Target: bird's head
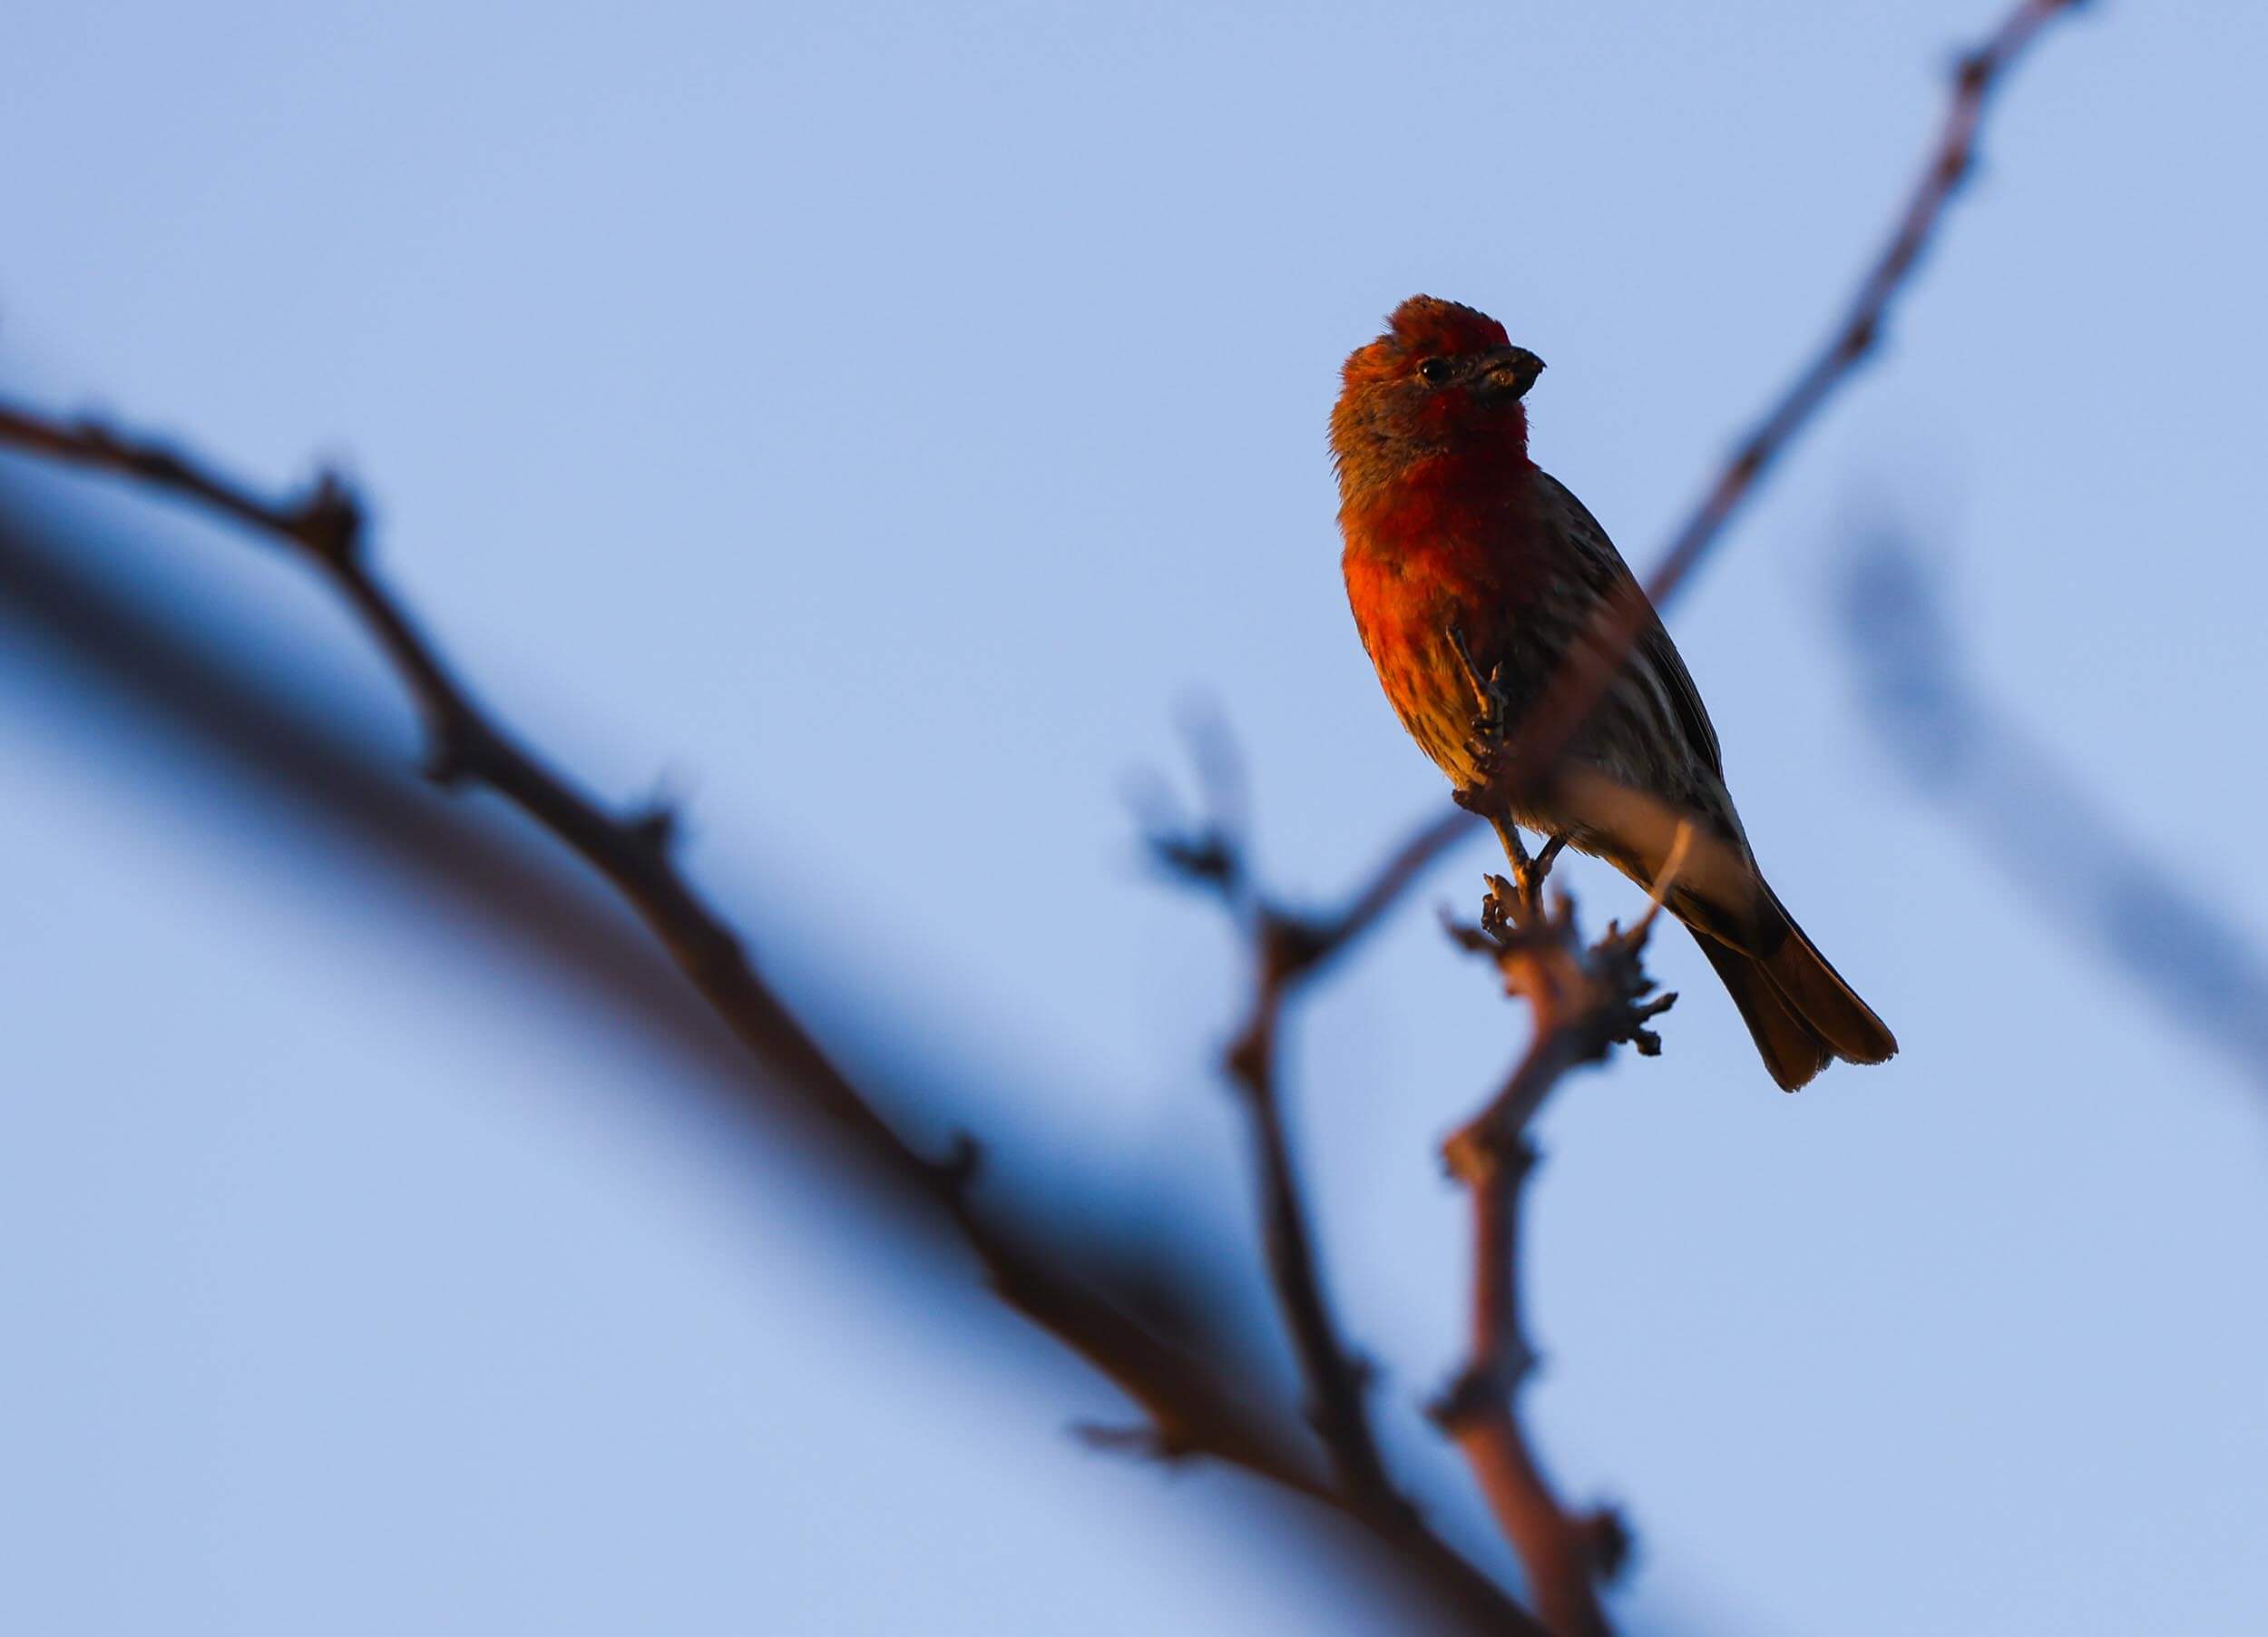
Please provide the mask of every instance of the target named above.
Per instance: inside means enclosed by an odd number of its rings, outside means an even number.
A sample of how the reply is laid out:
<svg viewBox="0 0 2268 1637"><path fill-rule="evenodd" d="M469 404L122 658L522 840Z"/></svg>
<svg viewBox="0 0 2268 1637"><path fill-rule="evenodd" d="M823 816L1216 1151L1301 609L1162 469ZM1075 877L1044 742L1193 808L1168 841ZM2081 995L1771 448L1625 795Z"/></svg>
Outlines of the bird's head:
<svg viewBox="0 0 2268 1637"><path fill-rule="evenodd" d="M1395 478L1423 460L1447 454L1500 455L1514 466L1525 465L1527 426L1522 398L1545 366L1534 354L1510 345L1502 325L1471 307L1423 295L1405 299L1390 318L1387 331L1350 355L1343 370L1343 389L1332 417L1331 436L1343 495L1350 498Z"/></svg>

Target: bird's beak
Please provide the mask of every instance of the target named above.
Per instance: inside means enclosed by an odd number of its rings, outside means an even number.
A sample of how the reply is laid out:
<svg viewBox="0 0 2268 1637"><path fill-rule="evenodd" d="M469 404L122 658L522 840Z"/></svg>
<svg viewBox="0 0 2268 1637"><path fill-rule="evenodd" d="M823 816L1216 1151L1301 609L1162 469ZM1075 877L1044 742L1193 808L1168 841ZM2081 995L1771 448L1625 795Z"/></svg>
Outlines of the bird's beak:
<svg viewBox="0 0 2268 1637"><path fill-rule="evenodd" d="M1523 397L1545 367L1541 359L1525 349L1518 348L1504 348L1491 354L1481 379L1492 397L1501 395L1514 401Z"/></svg>

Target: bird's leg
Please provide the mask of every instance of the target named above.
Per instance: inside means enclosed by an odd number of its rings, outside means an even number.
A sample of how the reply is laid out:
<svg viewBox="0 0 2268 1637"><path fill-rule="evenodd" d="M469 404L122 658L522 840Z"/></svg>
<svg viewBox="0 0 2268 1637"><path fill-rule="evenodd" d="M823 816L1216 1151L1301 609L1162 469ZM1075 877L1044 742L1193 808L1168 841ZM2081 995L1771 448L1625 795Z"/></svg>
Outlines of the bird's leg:
<svg viewBox="0 0 2268 1637"><path fill-rule="evenodd" d="M1461 630L1452 624L1446 634L1478 705L1471 725L1477 740L1476 755L1488 770L1502 750L1508 726L1508 705L1502 688L1502 662L1499 662L1485 679L1481 674ZM1529 857L1516 822L1498 812L1486 812L1504 848L1521 899L1532 913L1540 913L1542 883L1569 839L1565 832L1550 835L1538 856ZM1485 778L1481 789L1458 792L1459 802L1471 810L1486 811L1479 799L1487 795Z"/></svg>
<svg viewBox="0 0 2268 1637"><path fill-rule="evenodd" d="M1452 624L1444 633L1469 687L1476 709L1469 720L1471 736L1466 746L1476 774L1470 787L1455 790L1457 802L1469 810L1492 818L1502 803L1495 789L1504 771L1510 714L1502 686L1501 661L1483 679L1461 630Z"/></svg>
<svg viewBox="0 0 2268 1637"><path fill-rule="evenodd" d="M1550 836L1538 854L1530 856L1517 825L1508 818L1491 816L1491 822L1503 847L1512 872L1511 885L1516 902L1507 909L1514 920L1526 921L1540 919L1543 913L1543 887L1549 872L1568 841L1564 832Z"/></svg>
<svg viewBox="0 0 2268 1637"><path fill-rule="evenodd" d="M1513 876L1510 881L1496 876L1486 877L1491 889L1482 907L1482 926L1508 927L1530 925L1535 919L1537 906L1528 887L1528 878L1533 865L1517 825L1507 817L1491 813L1489 819L1504 850Z"/></svg>
<svg viewBox="0 0 2268 1637"><path fill-rule="evenodd" d="M1516 880L1524 889L1527 875L1533 866L1517 826L1508 818L1491 817L1491 822L1504 849Z"/></svg>

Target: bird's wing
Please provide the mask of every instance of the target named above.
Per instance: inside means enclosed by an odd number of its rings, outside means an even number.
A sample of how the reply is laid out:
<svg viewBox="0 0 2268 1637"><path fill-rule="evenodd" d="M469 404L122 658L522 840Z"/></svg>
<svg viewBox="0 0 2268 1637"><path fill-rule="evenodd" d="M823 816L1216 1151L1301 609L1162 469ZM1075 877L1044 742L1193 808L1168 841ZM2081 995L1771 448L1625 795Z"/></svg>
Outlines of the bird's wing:
<svg viewBox="0 0 2268 1637"><path fill-rule="evenodd" d="M1721 745L1690 673L1659 618L1649 610L1646 627L1633 647L1632 662L1657 684L1675 713L1690 746L1721 781L1723 776ZM1607 533L1572 492L1547 473L1537 472L1537 483L1549 523L1583 559L1601 594L1617 593L1635 580Z"/></svg>

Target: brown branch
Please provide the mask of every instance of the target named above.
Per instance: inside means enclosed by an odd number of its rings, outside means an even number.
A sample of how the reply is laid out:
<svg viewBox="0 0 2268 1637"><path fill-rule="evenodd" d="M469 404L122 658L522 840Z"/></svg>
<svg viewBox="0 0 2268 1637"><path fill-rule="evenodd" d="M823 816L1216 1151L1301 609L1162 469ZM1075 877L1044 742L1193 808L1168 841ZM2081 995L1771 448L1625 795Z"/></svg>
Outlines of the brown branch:
<svg viewBox="0 0 2268 1637"><path fill-rule="evenodd" d="M1598 1026L1643 989L1617 1001L1612 981L1593 988L1595 1005L1569 1014L1565 994L1573 944L1571 911L1557 923L1540 912L1540 871L1522 870L1520 885L1500 882L1492 901L1509 988L1528 995L1537 1012L1532 1046L1489 1111L1450 1140L1446 1157L1475 1200L1474 1358L1439 1409L1528 1569L1546 1624L1559 1633L1605 1631L1592 1584L1602 1541L1620 1543L1620 1528L1569 1517L1546 1484L1511 1408L1511 1393L1533 1358L1518 1322L1515 1261L1519 1193L1535 1157L1524 1135L1528 1119L1567 1068L1625 1037L1647 1053L1658 1047L1638 1021L1632 1035L1598 1037ZM1460 796L1475 811L1502 812L1567 776L1565 756L1649 620L1682 587L1767 470L1877 347L1896 299L1910 282L1955 195L1971 176L1982 119L1990 97L2048 24L2079 0L2019 0L1992 34L1958 62L1946 115L1885 246L1866 271L1831 334L1744 439L1675 537L1644 590L1632 581L1604 609L1589 642L1571 658L1479 790ZM1627 941L1610 936L1589 954L1591 976L1626 943L1630 980L1653 911ZM1692 837L1683 830L1668 873L1673 876ZM1518 867L1517 832L1504 828Z"/></svg>
<svg viewBox="0 0 2268 1637"><path fill-rule="evenodd" d="M1537 1009L1536 1038L1503 1091L1447 1145L1448 1161L1473 1191L1476 1235L1473 1360L1433 1413L1459 1445L1527 1572L1546 1626L1555 1632L1605 1632L1594 1587L1622 1563L1628 1540L1612 1513L1571 1516L1552 1495L1513 1412L1510 1393L1532 1358L1516 1319L1515 1286L1518 1186L1534 1159L1523 1132L1542 1099L1568 1067L1601 1058L1618 1042L1652 1055L1660 1044L1647 1024L1674 1003L1674 994L1653 998L1638 959L1669 884L1706 841L1686 821L1632 791L1668 829L1667 860L1647 916L1626 935L1614 928L1591 950L1581 949L1567 900L1547 911L1542 888L1563 845L1555 840L1531 859L1508 829L1519 882L1493 876L1481 927L1458 936L1499 962L1510 993L1527 996ZM1318 917L1289 910L1263 893L1251 868L1230 751L1217 734L1198 747L1214 814L1197 825L1152 812L1147 836L1153 854L1174 877L1217 894L1246 933L1255 975L1247 1020L1224 1055L1253 1127L1271 1280L1311 1397L1310 1416L1347 1491L1403 1507L1379 1457L1364 1397L1368 1374L1333 1320L1282 1122L1278 1038L1286 1009L1324 967L1376 925L1382 907L1466 828L1436 822L1383 859L1340 913Z"/></svg>
<svg viewBox="0 0 2268 1637"><path fill-rule="evenodd" d="M178 451L90 423L68 424L0 404L0 445L142 481L220 513L296 553L327 578L396 669L426 723L429 777L448 787L484 786L509 800L608 880L747 1051L831 1118L894 1182L943 1211L980 1260L1000 1298L1089 1362L1146 1412L1142 1446L1167 1458L1209 1456L1346 1514L1390 1549L1422 1583L1477 1630L1533 1632L1539 1628L1503 1590L1396 1504L1327 1484L1278 1421L1248 1407L1232 1381L1114 1305L1039 1241L986 1220L972 1199L978 1149L965 1138L942 1161L924 1156L877 1112L758 975L738 936L679 873L670 849L674 825L666 809L612 815L524 748L477 704L366 560L364 510L344 483L327 474L299 500L273 505Z"/></svg>
<svg viewBox="0 0 2268 1637"><path fill-rule="evenodd" d="M1540 1466L1514 1407L1514 1394L1535 1363L1520 1328L1517 1296L1520 1209L1536 1152L1523 1141L1490 1159L1487 1168L1466 1178L1473 1207L1474 1269L1472 1360L1434 1407L1435 1418L1457 1446L1524 1568L1535 1612L1553 1637L1604 1637L1611 1631L1598 1592L1627 1562L1630 1542L1620 1515L1608 1506L1571 1514L1559 1497ZM1546 1084L1564 1070L1546 1055L1523 1063L1521 1073Z"/></svg>
<svg viewBox="0 0 2268 1637"><path fill-rule="evenodd" d="M1229 1054L1230 1070L1246 1088L1259 1145L1277 1288L1321 1413L1317 1421L1344 1470L1373 1471L1372 1444L1361 1409L1361 1373L1336 1339L1316 1287L1307 1235L1285 1154L1274 1070L1275 1043L1286 996L1296 984L1385 913L1436 856L1469 831L1473 812L1499 812L1563 778L1565 754L1657 609L1674 596L1774 461L1871 353L1954 195L1971 174L1979 131L1988 99L2048 22L2078 0L2021 0L1988 40L1960 61L1946 118L1886 246L1867 270L1831 336L1748 434L1674 539L1645 589L1630 581L1602 612L1590 639L1570 658L1479 791L1460 793L1466 811L1448 813L1413 834L1338 921L1319 926L1255 900L1247 906L1258 975L1250 1019ZM1213 880L1234 902L1247 890L1242 858L1216 831L1199 851L1184 843L1160 844L1158 851L1191 877ZM1502 897L1534 911L1556 839L1537 869ZM1517 831L1505 825L1507 848L1518 849Z"/></svg>
<svg viewBox="0 0 2268 1637"><path fill-rule="evenodd" d="M1569 1516L1552 1495L1512 1414L1511 1393L1533 1358L1518 1323L1515 1259L1519 1193L1535 1158L1524 1134L1528 1120L1567 1068L1626 1036L1597 1037L1600 1020L1616 1016L1613 982L1594 988L1595 1005L1568 1013L1565 993L1573 948L1571 911L1556 922L1540 910L1540 870L1521 869L1519 885L1500 881L1493 896L1508 986L1534 1004L1537 1027L1529 1053L1489 1111L1450 1140L1447 1159L1474 1196L1476 1245L1473 1360L1439 1408L1529 1571L1546 1624L1560 1633L1605 1631L1592 1584L1602 1541L1620 1543L1619 1526ZM1992 34L1958 63L1946 114L1885 246L1866 271L1831 334L1742 441L1671 543L1646 587L1628 582L1491 769L1482 789L1460 795L1471 810L1501 813L1567 777L1566 754L1655 612L1677 593L1777 458L1876 348L1897 298L1909 284L1954 196L1972 175L1979 136L1989 99L2048 24L2079 0L2019 0ZM1631 980L1653 911L1628 941L1610 936L1589 955L1592 979L1626 943ZM1524 856L1509 824L1502 828L1517 869ZM1645 1053L1657 1047L1641 1025L1628 1037ZM1673 875L1692 836L1681 830Z"/></svg>
<svg viewBox="0 0 2268 1637"><path fill-rule="evenodd" d="M1953 197L1972 176L1979 132L1988 101L2043 28L2059 14L2077 9L2082 0L2020 0L1989 38L1957 61L1946 116L1888 241L1862 279L1843 314L1819 349L1741 443L1704 498L1675 537L1646 588L1657 606L1675 593L1777 456L1876 348L1894 301L1911 279Z"/></svg>
<svg viewBox="0 0 2268 1637"><path fill-rule="evenodd" d="M1263 1236L1271 1279L1305 1379L1308 1420L1324 1444L1343 1487L1369 1504L1398 1511L1409 1510L1384 1468L1365 1403L1371 1370L1346 1347L1332 1312L1286 1130L1278 1079L1276 1041L1283 1008L1298 967L1287 950L1305 943L1304 935L1280 923L1271 923L1262 936L1253 1008L1246 1028L1227 1054L1227 1064L1251 1122L1259 1180Z"/></svg>
<svg viewBox="0 0 2268 1637"><path fill-rule="evenodd" d="M1549 1485L1517 1412L1517 1391L1536 1363L1519 1303L1520 1208L1537 1155L1527 1131L1548 1094L1570 1068L1603 1058L1618 1043L1655 1055L1660 1043L1647 1024L1675 1002L1674 993L1647 998L1654 985L1640 960L1666 891L1686 862L1692 828L1681 828L1644 917L1626 934L1610 925L1604 938L1585 949L1568 898L1546 909L1540 894L1548 860L1521 871L1519 883L1494 877L1481 928L1452 928L1461 944L1495 962L1509 994L1527 999L1535 1018L1530 1044L1494 1099L1444 1144L1444 1162L1470 1193L1474 1220L1469 1360L1432 1411L1436 1421L1457 1445L1525 1570L1537 1612L1555 1637L1604 1637L1609 1629L1597 1590L1627 1559L1628 1538L1619 1516L1607 1509L1572 1514Z"/></svg>
<svg viewBox="0 0 2268 1637"><path fill-rule="evenodd" d="M1256 1164L1262 1235L1272 1287L1305 1385L1308 1419L1325 1446L1344 1491L1392 1515L1416 1516L1384 1467L1367 1407L1370 1368L1346 1343L1332 1311L1284 1120L1278 1044L1286 1009L1328 966L1372 930L1397 897L1469 828L1461 812L1422 827L1383 860L1337 914L1322 917L1297 913L1271 899L1256 885L1249 860L1249 839L1240 818L1234 751L1225 734L1215 730L1201 735L1196 752L1213 810L1201 825L1183 827L1168 815L1152 813L1146 838L1154 857L1176 879L1215 891L1246 932L1254 975L1246 1021L1224 1052L1223 1064L1249 1121Z"/></svg>

